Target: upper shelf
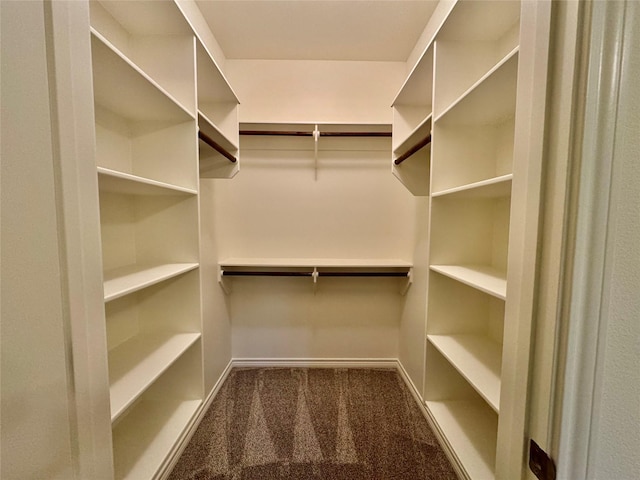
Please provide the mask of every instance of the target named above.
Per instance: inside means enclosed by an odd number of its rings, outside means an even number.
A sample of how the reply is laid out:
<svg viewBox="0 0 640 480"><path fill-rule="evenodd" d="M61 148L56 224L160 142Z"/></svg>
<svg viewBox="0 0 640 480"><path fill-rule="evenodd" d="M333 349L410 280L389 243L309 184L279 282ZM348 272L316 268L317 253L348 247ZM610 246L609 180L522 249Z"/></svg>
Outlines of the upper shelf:
<svg viewBox="0 0 640 480"><path fill-rule="evenodd" d="M197 84L198 92L198 103L208 102L215 103L232 103L237 104L239 101L234 91L204 44L199 39L196 43Z"/></svg>
<svg viewBox="0 0 640 480"><path fill-rule="evenodd" d="M434 122L445 121L450 125L482 125L498 123L514 115L516 94L518 62L518 48L515 48L492 69L464 93L452 104L448 108L435 118Z"/></svg>
<svg viewBox="0 0 640 480"><path fill-rule="evenodd" d="M125 30L130 35L146 36L151 35L177 35L192 34L191 30L176 2L172 1L143 0L129 1L99 1L95 0L91 2L92 8L92 25L96 23L94 7L98 4L119 24L120 28Z"/></svg>
<svg viewBox="0 0 640 480"><path fill-rule="evenodd" d="M161 121L178 122L192 120L196 118L166 91L96 31L92 29L92 42L94 97L97 104L131 121Z"/></svg>
<svg viewBox="0 0 640 480"><path fill-rule="evenodd" d="M420 59L408 77L393 101L392 106L403 105L410 105L414 106L421 105L430 107L432 103L433 65L433 49L430 47Z"/></svg>

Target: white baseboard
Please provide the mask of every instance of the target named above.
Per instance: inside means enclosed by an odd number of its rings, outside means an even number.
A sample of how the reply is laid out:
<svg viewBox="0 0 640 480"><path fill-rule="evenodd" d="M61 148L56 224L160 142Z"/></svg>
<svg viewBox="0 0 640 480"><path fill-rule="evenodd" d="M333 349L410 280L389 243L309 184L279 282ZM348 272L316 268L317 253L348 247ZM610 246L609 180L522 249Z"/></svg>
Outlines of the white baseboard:
<svg viewBox="0 0 640 480"><path fill-rule="evenodd" d="M176 464L201 422L214 399L233 368L232 364L233 360L230 360L211 391L202 403L181 437L165 462L163 467L159 470L155 478L159 480L166 480L169 476Z"/></svg>
<svg viewBox="0 0 640 480"><path fill-rule="evenodd" d="M305 358L233 358L232 362L233 368L248 367L252 367L256 368L263 367L289 367L314 368L397 368L397 359L389 358L335 358L327 359Z"/></svg>

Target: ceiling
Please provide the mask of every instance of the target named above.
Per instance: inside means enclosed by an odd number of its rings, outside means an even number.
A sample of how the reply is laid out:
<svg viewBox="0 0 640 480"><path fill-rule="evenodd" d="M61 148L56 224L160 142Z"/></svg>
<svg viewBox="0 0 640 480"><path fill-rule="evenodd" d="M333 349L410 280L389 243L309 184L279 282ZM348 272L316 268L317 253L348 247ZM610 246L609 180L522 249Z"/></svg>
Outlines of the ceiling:
<svg viewBox="0 0 640 480"><path fill-rule="evenodd" d="M228 59L311 60L393 61L406 61L416 42L422 33L438 1L434 0L195 0Z"/></svg>

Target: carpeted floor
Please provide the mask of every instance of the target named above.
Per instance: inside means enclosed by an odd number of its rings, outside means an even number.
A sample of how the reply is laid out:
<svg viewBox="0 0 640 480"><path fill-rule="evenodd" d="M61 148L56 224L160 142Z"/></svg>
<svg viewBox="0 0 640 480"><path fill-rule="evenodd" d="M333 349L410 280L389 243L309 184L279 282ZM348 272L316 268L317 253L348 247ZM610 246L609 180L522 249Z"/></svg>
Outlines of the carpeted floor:
<svg viewBox="0 0 640 480"><path fill-rule="evenodd" d="M245 368L232 370L170 476L170 480L396 480L457 479L453 469L430 429L418 406L396 371L384 369L366 369Z"/></svg>

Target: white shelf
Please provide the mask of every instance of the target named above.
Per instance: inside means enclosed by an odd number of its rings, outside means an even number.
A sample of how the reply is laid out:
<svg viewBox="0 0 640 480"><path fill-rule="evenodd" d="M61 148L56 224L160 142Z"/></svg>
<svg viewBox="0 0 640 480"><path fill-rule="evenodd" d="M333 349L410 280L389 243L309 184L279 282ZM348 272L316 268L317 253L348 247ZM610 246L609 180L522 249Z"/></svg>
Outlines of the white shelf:
<svg viewBox="0 0 640 480"><path fill-rule="evenodd" d="M199 102L226 103L239 103L237 96L205 45L198 39L196 43L197 78L198 94Z"/></svg>
<svg viewBox="0 0 640 480"><path fill-rule="evenodd" d="M493 198L510 196L513 174L504 175L444 190L432 193L432 197L437 197L455 194L457 198Z"/></svg>
<svg viewBox="0 0 640 480"><path fill-rule="evenodd" d="M469 477L475 480L489 480L495 478L494 466L495 466L497 430L497 416L493 414L479 401L427 401L426 405L431 415L451 446L454 453L466 471Z"/></svg>
<svg viewBox="0 0 640 480"><path fill-rule="evenodd" d="M109 364L111 415L111 419L114 423L132 403L195 342L200 338L201 333L156 333L154 334L144 334L134 338L120 345L109 352Z"/></svg>
<svg viewBox="0 0 640 480"><path fill-rule="evenodd" d="M411 148L415 144L431 132L431 123L432 115L430 114L422 120L396 148L392 152L398 156Z"/></svg>
<svg viewBox="0 0 640 480"><path fill-rule="evenodd" d="M222 146L231 152L236 151L239 149L238 145L229 139L207 116L200 110L198 112L198 126L200 130Z"/></svg>
<svg viewBox="0 0 640 480"><path fill-rule="evenodd" d="M454 335L427 335L429 342L444 356L487 402L495 412L499 414L500 389L501 381L500 377L501 365L501 344L479 335L461 334Z"/></svg>
<svg viewBox="0 0 640 480"><path fill-rule="evenodd" d="M263 267L268 268L275 267L294 268L298 267L303 268L312 268L314 267L323 268L412 268L412 263L402 260L394 259L344 259L314 258L229 258L219 262L220 267Z"/></svg>
<svg viewBox="0 0 640 480"><path fill-rule="evenodd" d="M188 194L193 195L198 194L196 190L191 189L130 174L102 167L97 167L100 191L124 194L139 195L175 195Z"/></svg>
<svg viewBox="0 0 640 480"><path fill-rule="evenodd" d="M99 33L92 28L91 32L93 65L94 99L95 103L112 112L133 121L161 121L184 122L195 118L181 104Z"/></svg>
<svg viewBox="0 0 640 480"><path fill-rule="evenodd" d="M392 104L393 106L405 104L414 105L422 105L431 106L432 96L433 72L433 49L431 44L425 51L416 64L401 87Z"/></svg>
<svg viewBox="0 0 640 480"><path fill-rule="evenodd" d="M434 119L434 123L446 119L448 123L459 125L480 125L498 123L515 114L515 100L517 84L518 57L519 47L516 47L485 75L466 91L446 109Z"/></svg>
<svg viewBox="0 0 640 480"><path fill-rule="evenodd" d="M174 263L154 266L145 266L135 265L109 270L104 273L104 300L107 302L142 289L168 279L198 268L198 263Z"/></svg>
<svg viewBox="0 0 640 480"><path fill-rule="evenodd" d="M429 269L461 282L500 299L505 300L507 284L506 279L506 274L490 267L478 265L431 265Z"/></svg>
<svg viewBox="0 0 640 480"><path fill-rule="evenodd" d="M116 479L129 479L134 480L156 478L155 476L193 419L201 405L202 400L178 400L172 399L165 401L143 401L135 407L135 411L130 414L115 428L113 433L115 474Z"/></svg>

